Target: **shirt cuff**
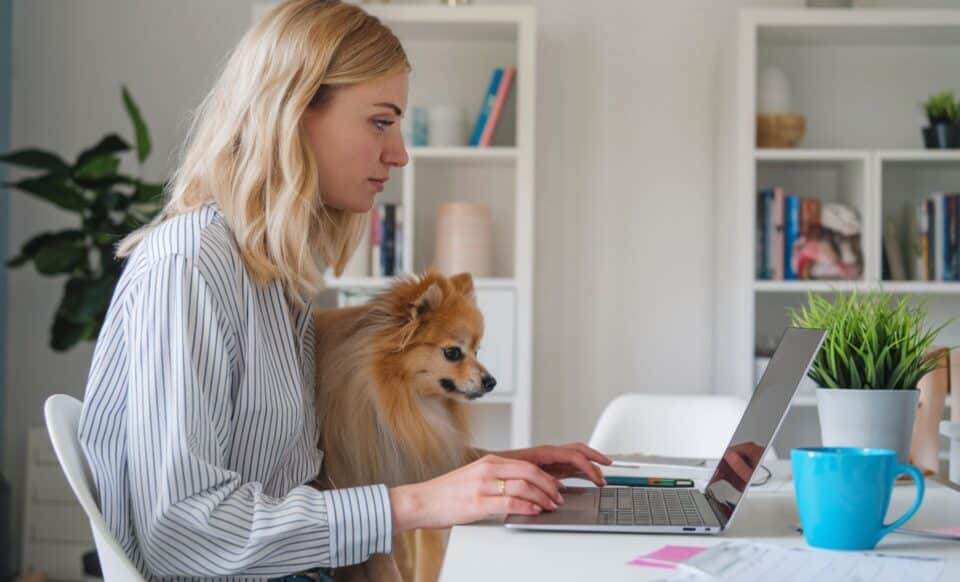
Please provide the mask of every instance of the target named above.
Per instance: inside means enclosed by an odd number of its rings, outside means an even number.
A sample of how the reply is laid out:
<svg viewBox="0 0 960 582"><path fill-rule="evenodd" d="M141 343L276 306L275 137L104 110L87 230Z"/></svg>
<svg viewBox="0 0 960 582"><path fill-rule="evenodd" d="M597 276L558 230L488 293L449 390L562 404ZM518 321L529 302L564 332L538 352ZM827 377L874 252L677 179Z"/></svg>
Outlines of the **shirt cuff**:
<svg viewBox="0 0 960 582"><path fill-rule="evenodd" d="M324 491L326 500L330 539L330 550L331 566L335 568L363 562L367 560L371 554L380 553L386 554L392 552L392 512L388 490L385 485L370 486Z"/></svg>

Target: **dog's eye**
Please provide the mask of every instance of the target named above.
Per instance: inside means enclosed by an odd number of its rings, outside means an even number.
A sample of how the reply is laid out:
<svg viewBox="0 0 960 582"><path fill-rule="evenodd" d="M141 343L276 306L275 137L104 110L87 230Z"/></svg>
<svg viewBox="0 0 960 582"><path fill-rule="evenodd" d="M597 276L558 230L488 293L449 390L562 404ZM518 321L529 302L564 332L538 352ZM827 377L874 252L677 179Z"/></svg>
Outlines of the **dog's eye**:
<svg viewBox="0 0 960 582"><path fill-rule="evenodd" d="M443 350L444 355L447 360L452 361L458 361L463 358L463 354L462 350L458 347L448 347Z"/></svg>

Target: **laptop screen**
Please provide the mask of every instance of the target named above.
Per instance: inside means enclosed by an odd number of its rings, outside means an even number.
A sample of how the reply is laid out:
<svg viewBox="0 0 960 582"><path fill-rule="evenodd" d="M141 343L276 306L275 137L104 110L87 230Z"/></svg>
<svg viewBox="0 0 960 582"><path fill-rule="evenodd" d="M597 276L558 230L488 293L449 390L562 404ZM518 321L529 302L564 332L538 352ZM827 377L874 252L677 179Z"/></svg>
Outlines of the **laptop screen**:
<svg viewBox="0 0 960 582"><path fill-rule="evenodd" d="M740 422L707 487L705 493L717 512L723 528L733 515L766 450L770 445L784 418L796 390L814 359L825 336L825 330L796 328L791 327L786 330L749 402Z"/></svg>

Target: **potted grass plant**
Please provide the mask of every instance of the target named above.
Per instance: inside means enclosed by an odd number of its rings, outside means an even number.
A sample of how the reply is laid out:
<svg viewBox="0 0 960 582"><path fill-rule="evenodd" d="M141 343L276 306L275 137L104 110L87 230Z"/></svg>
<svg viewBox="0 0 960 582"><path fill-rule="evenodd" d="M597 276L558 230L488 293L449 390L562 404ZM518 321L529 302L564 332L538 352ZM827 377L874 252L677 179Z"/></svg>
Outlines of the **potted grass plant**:
<svg viewBox="0 0 960 582"><path fill-rule="evenodd" d="M853 446L894 449L900 462L907 462L919 395L918 381L935 367L938 360L927 356L936 337L952 320L933 328L927 326L924 305L912 306L908 297L896 299L883 290L866 292L836 293L832 301L819 294L809 293L807 303L798 310L789 310L793 326L827 329L827 337L808 374L818 384L817 401L823 446Z"/></svg>
<svg viewBox="0 0 960 582"><path fill-rule="evenodd" d="M924 109L929 121L929 126L923 128L924 144L929 149L935 149L956 148L960 147L960 102L954 96L953 91L942 91L942 92L931 95L924 104Z"/></svg>

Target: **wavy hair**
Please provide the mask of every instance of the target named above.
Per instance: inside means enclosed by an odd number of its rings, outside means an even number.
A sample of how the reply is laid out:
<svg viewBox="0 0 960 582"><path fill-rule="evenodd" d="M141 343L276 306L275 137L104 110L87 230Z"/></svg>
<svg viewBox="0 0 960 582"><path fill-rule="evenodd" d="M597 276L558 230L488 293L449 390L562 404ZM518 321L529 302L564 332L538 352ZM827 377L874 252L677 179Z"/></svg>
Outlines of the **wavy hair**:
<svg viewBox="0 0 960 582"><path fill-rule="evenodd" d="M199 106L183 146L179 166L169 184L165 206L158 216L149 224L128 235L118 246L118 257L128 256L139 242L162 221L215 201L235 235L244 262L254 279L262 284L278 279L292 296L304 299L323 289L323 266L330 266L339 275L358 245L369 218L365 215L324 206L319 188L316 163L301 128L301 120L308 107L323 105L336 87L377 79L410 70L409 62L398 38L381 22L358 7L335 0L289 0L273 8L246 33L230 55L218 80Z"/></svg>

